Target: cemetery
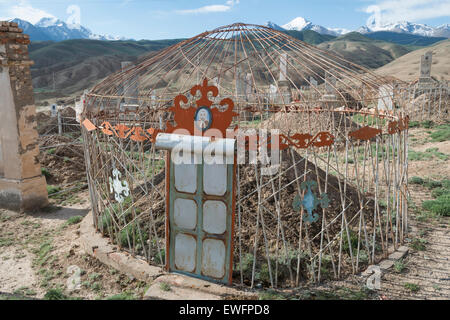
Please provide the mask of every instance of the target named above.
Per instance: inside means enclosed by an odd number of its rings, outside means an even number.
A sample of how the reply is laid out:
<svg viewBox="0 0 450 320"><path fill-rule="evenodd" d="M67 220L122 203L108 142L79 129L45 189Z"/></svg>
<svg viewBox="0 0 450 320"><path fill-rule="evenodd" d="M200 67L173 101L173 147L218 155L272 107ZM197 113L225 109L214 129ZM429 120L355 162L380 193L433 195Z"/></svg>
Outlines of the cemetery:
<svg viewBox="0 0 450 320"><path fill-rule="evenodd" d="M411 190L421 188L411 174L422 168L411 162L411 127L420 126L426 121L446 125L449 109L448 84L431 78L432 52L422 55L420 77L413 84L384 76L269 27L238 23L217 28L180 42L136 63L123 61L119 71L107 77L85 92L73 108L51 105L48 112L36 113L28 52L29 37L13 23L2 22L0 32L0 82L2 114L0 118L0 207L15 212L45 209L68 190L84 191L87 213L78 232L84 251L100 261L140 280L156 284L145 294L151 298L165 296L165 276L184 284L181 289L212 286L203 298L221 288L233 297L257 294L258 290L290 290L342 281L356 275L370 276L372 267L385 264L394 256L404 257L416 226L410 215L416 210L411 201Z"/></svg>

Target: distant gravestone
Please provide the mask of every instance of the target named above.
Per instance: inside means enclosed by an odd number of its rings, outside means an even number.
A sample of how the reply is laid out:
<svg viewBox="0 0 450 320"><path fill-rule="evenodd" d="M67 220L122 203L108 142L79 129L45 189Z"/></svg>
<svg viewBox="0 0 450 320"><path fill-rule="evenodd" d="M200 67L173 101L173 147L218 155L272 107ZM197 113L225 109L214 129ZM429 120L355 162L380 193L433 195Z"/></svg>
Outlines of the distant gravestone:
<svg viewBox="0 0 450 320"><path fill-rule="evenodd" d="M287 53L282 53L280 56L280 70L279 81L286 81L287 79Z"/></svg>
<svg viewBox="0 0 450 320"><path fill-rule="evenodd" d="M125 96L125 104L128 105L137 105L138 103L137 96L138 98L138 81L137 77L132 77L131 79L127 79L123 82L123 86L122 95ZM121 64L122 71L123 71L133 64L129 61L122 61Z"/></svg>
<svg viewBox="0 0 450 320"><path fill-rule="evenodd" d="M81 121L81 115L83 111L84 105L84 100L85 102L84 95L83 96L82 95L78 101L75 101L75 106L76 120L79 124Z"/></svg>
<svg viewBox="0 0 450 320"><path fill-rule="evenodd" d="M4 173L3 154L1 153L3 153L2 148L2 137L0 137L0 177L3 177Z"/></svg>
<svg viewBox="0 0 450 320"><path fill-rule="evenodd" d="M420 73L420 78L431 78L431 73L432 57L432 53L433 52L429 51L428 52L421 56Z"/></svg>
<svg viewBox="0 0 450 320"><path fill-rule="evenodd" d="M331 95L336 93L336 86L337 80L335 76L334 75L334 70L330 69L331 70L326 71L325 76L325 83L326 93Z"/></svg>
<svg viewBox="0 0 450 320"><path fill-rule="evenodd" d="M245 82L245 93L248 99L252 92L252 75L251 73L247 73L246 79Z"/></svg>
<svg viewBox="0 0 450 320"><path fill-rule="evenodd" d="M51 117L53 117L53 118L57 116L57 106L56 104L52 104L51 107Z"/></svg>
<svg viewBox="0 0 450 320"><path fill-rule="evenodd" d="M241 75L241 71L239 67L238 68L236 72L236 93L238 97L242 96L244 91L242 87Z"/></svg>
<svg viewBox="0 0 450 320"><path fill-rule="evenodd" d="M393 108L393 89L391 86L385 85L386 86L382 86L379 88L378 99L378 110L392 110Z"/></svg>

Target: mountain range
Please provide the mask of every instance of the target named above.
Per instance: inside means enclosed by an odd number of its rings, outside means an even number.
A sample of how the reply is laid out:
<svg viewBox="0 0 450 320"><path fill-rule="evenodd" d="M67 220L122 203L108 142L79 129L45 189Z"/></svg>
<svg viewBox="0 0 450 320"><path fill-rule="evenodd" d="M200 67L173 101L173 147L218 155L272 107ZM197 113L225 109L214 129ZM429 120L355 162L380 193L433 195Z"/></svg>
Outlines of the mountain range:
<svg viewBox="0 0 450 320"><path fill-rule="evenodd" d="M54 97L68 96L86 89L108 75L120 69L122 61L136 62L144 56L152 55L159 51L182 40L179 39L151 41L147 40L138 41L121 39L116 37L95 34L88 29L80 25L67 23L55 18L45 18L34 24L22 20L14 19L25 32L30 35L32 42L29 48L31 58L35 63L31 70L36 100L41 101ZM300 17L282 26L270 22L266 24L270 27L283 32L293 37L343 57L348 60L371 69L376 69L389 63L415 50L441 42L446 42L448 35L445 30L450 29L449 25L436 28L408 23L393 24L384 28L369 27L361 28L356 31L334 28L325 28ZM440 33L441 37L433 36Z"/></svg>
<svg viewBox="0 0 450 320"><path fill-rule="evenodd" d="M59 96L67 96L86 89L108 75L120 69L122 61L137 62L145 56L154 54L158 51L183 40L181 39L149 41L150 40L132 41L104 41L84 39L74 39L63 41L33 41L29 47L30 57L35 63L31 69L36 100L40 101ZM422 48L436 41L441 41L446 38L433 38L387 32L380 32L369 34L377 38L371 38L356 32L351 32L338 37L330 35L320 34L312 30L299 31L289 30L284 32L293 37L343 57L357 64L373 69L378 68L418 48ZM394 41L389 42L379 39L380 33L385 37L392 37ZM395 41L404 43L399 44Z"/></svg>
<svg viewBox="0 0 450 320"><path fill-rule="evenodd" d="M57 18L44 18L35 24L19 19L11 20L18 23L20 28L24 29L24 33L29 34L32 41L61 41L75 39L108 40L108 41L127 40L132 40L121 37L117 37L109 35L101 35L93 33L91 30L78 24L69 24ZM450 38L450 24L446 24L436 27L432 27L424 24L420 24L403 21L404 22L393 23L382 25L373 25L363 26L354 31L364 35L369 35L381 32L388 32L398 34L422 36L423 37L431 37ZM279 31L314 31L322 35L333 36L337 37L352 32L352 30L341 28L330 28L315 24L302 17L298 17L287 23L281 26L275 23L270 21L265 25Z"/></svg>
<svg viewBox="0 0 450 320"><path fill-rule="evenodd" d="M123 38L106 35L101 35L95 34L90 30L78 24L69 24L59 19L53 18L43 18L35 24L33 24L27 21L15 18L12 22L18 23L19 27L23 29L23 32L29 35L32 41L61 41L75 39L107 40L111 41L122 40L127 40Z"/></svg>
<svg viewBox="0 0 450 320"><path fill-rule="evenodd" d="M363 34L368 34L378 32L390 32L415 35L429 37L439 37L450 38L450 24L446 24L436 27L432 27L424 24L420 24L404 21L400 22L380 25L363 26L354 31ZM316 25L302 17L297 17L288 23L281 26L271 21L267 22L266 25L272 28L281 31L290 30L300 31L311 30L323 34L337 36L343 35L351 32L351 30L340 28L330 28Z"/></svg>

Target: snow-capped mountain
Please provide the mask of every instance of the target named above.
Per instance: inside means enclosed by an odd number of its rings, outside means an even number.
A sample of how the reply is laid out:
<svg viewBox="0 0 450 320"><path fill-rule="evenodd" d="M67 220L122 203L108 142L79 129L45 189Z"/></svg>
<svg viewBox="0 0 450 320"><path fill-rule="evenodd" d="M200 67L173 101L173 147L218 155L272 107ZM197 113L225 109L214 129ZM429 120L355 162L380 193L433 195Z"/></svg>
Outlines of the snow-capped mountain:
<svg viewBox="0 0 450 320"><path fill-rule="evenodd" d="M105 40L126 40L123 38L110 36L108 35L100 35L92 33L90 30L78 24L69 24L59 19L45 17L47 18L43 18L34 25L29 22L19 19L11 20L14 22L18 23L19 27L23 29L25 34L29 34L32 41L61 41L73 39L82 39Z"/></svg>
<svg viewBox="0 0 450 320"><path fill-rule="evenodd" d="M308 30L312 30L321 34L324 34L337 36L350 32L350 31L345 29L339 28L328 28L318 25L316 25L306 19L302 17L297 17L288 23L284 25L281 26L282 29L287 30L294 30L299 31Z"/></svg>
<svg viewBox="0 0 450 320"><path fill-rule="evenodd" d="M266 24L266 26L272 29L280 31L284 31L286 30L277 24L270 21L269 20Z"/></svg>
<svg viewBox="0 0 450 320"><path fill-rule="evenodd" d="M438 27L433 27L423 24L412 23L407 21L401 21L401 22L385 24L386 25L372 25L364 26L358 29L357 32L364 34L373 32L384 31L411 34L429 37L443 37L450 38L450 25L446 24Z"/></svg>
<svg viewBox="0 0 450 320"><path fill-rule="evenodd" d="M424 24L420 24L404 21L402 22L392 23L380 26L374 24L361 27L355 31L362 34L366 34L380 31L384 31L409 34L418 35L428 37L443 37L450 38L450 24L446 24L436 27L432 27ZM322 34L338 36L351 32L352 31L342 28L329 28L314 24L303 17L298 17L287 23L281 26L273 22L267 22L266 25L267 26L280 31L287 30L295 30L299 31L308 30L312 30Z"/></svg>

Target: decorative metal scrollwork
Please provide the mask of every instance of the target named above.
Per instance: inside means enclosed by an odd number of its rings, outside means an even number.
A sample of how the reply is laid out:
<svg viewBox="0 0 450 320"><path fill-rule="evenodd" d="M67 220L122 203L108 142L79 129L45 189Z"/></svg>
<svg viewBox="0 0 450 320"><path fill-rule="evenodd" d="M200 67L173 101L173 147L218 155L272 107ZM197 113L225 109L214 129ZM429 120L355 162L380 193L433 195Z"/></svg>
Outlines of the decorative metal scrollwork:
<svg viewBox="0 0 450 320"><path fill-rule="evenodd" d="M125 198L129 196L129 186L127 181L121 181L121 174L119 170L118 169L114 169L112 173L112 174L114 178L109 177L110 191L112 193L114 193L115 199L117 202L122 203L123 202Z"/></svg>
<svg viewBox="0 0 450 320"><path fill-rule="evenodd" d="M310 224L319 220L319 214L312 212L316 209L319 204L323 209L328 208L329 204L329 199L326 193L321 194L320 199L314 194L311 189L317 187L317 183L313 181L306 181L301 184L301 190L308 190L304 196L301 202L300 197L298 194L294 199L293 204L294 211L300 212L302 206L308 213L303 216L303 221Z"/></svg>

